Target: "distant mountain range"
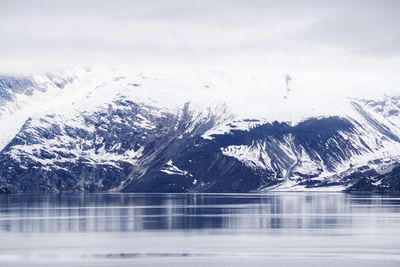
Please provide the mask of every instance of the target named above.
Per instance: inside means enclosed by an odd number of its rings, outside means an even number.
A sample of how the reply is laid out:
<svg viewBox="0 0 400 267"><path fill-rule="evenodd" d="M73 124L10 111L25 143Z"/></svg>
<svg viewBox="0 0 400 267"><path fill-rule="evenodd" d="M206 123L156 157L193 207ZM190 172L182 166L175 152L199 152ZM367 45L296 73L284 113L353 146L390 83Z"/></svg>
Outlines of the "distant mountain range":
<svg viewBox="0 0 400 267"><path fill-rule="evenodd" d="M400 96L386 96L379 100L347 99L347 110L325 116L309 117L294 121L253 118L245 119L234 116L227 105L220 102L213 102L208 105L199 105L175 94L186 90L184 86L179 90L161 78L148 77L142 74L122 75L106 71L94 71L91 67L23 77L0 75L0 192L59 192L63 191L114 192L248 192L281 191L331 191L388 192L400 191ZM198 86L206 90L211 86L205 83Z"/></svg>

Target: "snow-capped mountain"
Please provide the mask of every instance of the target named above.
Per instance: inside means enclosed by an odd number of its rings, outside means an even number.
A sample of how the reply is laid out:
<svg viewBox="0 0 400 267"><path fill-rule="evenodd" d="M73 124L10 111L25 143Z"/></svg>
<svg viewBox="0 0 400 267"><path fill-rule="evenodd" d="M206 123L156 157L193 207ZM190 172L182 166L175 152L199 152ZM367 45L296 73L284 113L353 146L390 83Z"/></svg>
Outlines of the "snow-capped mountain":
<svg viewBox="0 0 400 267"><path fill-rule="evenodd" d="M316 117L303 117L290 121L273 118L257 118L243 119L234 115L228 106L212 99L220 86L234 86L232 80L223 75L213 80L209 76L205 81L172 75L149 76L139 73L119 72L109 69L94 70L90 67L28 77L0 76L0 121L2 125L0 161L0 192L56 191L186 192L242 192L276 190L391 191L399 190L400 130L400 98L387 96L380 100L346 99L345 109ZM188 93L188 86L198 88Z"/></svg>

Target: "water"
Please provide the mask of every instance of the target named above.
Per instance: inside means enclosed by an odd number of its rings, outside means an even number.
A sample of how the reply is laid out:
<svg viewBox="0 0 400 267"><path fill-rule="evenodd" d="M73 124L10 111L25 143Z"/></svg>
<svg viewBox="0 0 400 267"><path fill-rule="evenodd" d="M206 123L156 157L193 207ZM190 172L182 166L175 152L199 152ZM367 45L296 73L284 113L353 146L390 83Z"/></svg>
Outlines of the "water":
<svg viewBox="0 0 400 267"><path fill-rule="evenodd" d="M400 197L376 196L360 196L331 193L275 193L266 195L246 194L120 194L0 195L0 266L181 266L365 266L400 266Z"/></svg>

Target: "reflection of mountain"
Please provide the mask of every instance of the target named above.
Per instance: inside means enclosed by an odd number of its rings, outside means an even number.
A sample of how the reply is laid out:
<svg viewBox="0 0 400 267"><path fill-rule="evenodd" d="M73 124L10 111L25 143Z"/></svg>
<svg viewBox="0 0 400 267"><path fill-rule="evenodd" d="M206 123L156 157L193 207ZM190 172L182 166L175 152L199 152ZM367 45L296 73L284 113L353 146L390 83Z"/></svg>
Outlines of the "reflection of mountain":
<svg viewBox="0 0 400 267"><path fill-rule="evenodd" d="M186 99L172 94L176 88L164 90L169 84L143 76L116 76L105 71L97 73L89 69L84 69L25 78L11 77L0 77L0 121L2 125L0 141L0 192L57 191L82 191L161 192L243 192L273 190L392 191L400 190L398 163L400 152L400 101L398 97L387 97L381 101L352 99L348 103L348 112L338 112L337 116L312 117L298 122L268 121L252 119L235 119L225 104L215 104L208 106L185 103Z"/></svg>
<svg viewBox="0 0 400 267"><path fill-rule="evenodd" d="M99 232L188 229L212 229L288 229L305 228L310 229L321 228L342 228L354 227L352 216L373 212L377 209L393 212L393 208L399 206L382 205L386 203L392 203L390 199L378 198L359 198L341 194L279 194L242 196L234 195L230 196L224 195L152 195L108 194L80 195L16 195L1 198L0 221L0 231L15 232Z"/></svg>

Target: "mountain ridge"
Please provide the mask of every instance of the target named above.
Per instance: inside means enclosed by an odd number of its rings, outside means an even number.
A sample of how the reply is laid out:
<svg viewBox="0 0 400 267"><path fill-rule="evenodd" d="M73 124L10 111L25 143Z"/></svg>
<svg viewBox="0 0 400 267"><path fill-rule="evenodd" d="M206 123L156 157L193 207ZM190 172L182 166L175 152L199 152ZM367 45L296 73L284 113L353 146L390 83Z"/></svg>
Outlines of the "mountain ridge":
<svg viewBox="0 0 400 267"><path fill-rule="evenodd" d="M260 119L242 119L234 115L228 105L207 98L207 104L186 102L185 86L178 90L182 97L176 97L171 91L174 87L160 82L159 78L151 78L142 74L117 76L113 73L109 77L96 80L99 75L89 74L94 81L76 83L70 77L57 90L69 90L74 87L78 93L60 105L55 105L30 116L0 152L0 192L28 192L32 191L49 192L74 191L105 192L251 192L282 191L369 191L387 192L398 190L400 151L400 98L396 96L387 96L381 100L349 99L347 111L332 115L310 117L292 122ZM3 107L9 102L17 106L19 91L12 98L10 92L14 85L0 81L3 90L8 92L2 103ZM26 82L26 78L20 78L22 83L30 96L37 85ZM56 89L53 84L47 89L36 88L42 94ZM0 122L7 125L4 108ZM13 78L14 84L18 84L18 78ZM85 76L92 70L84 70Z"/></svg>

